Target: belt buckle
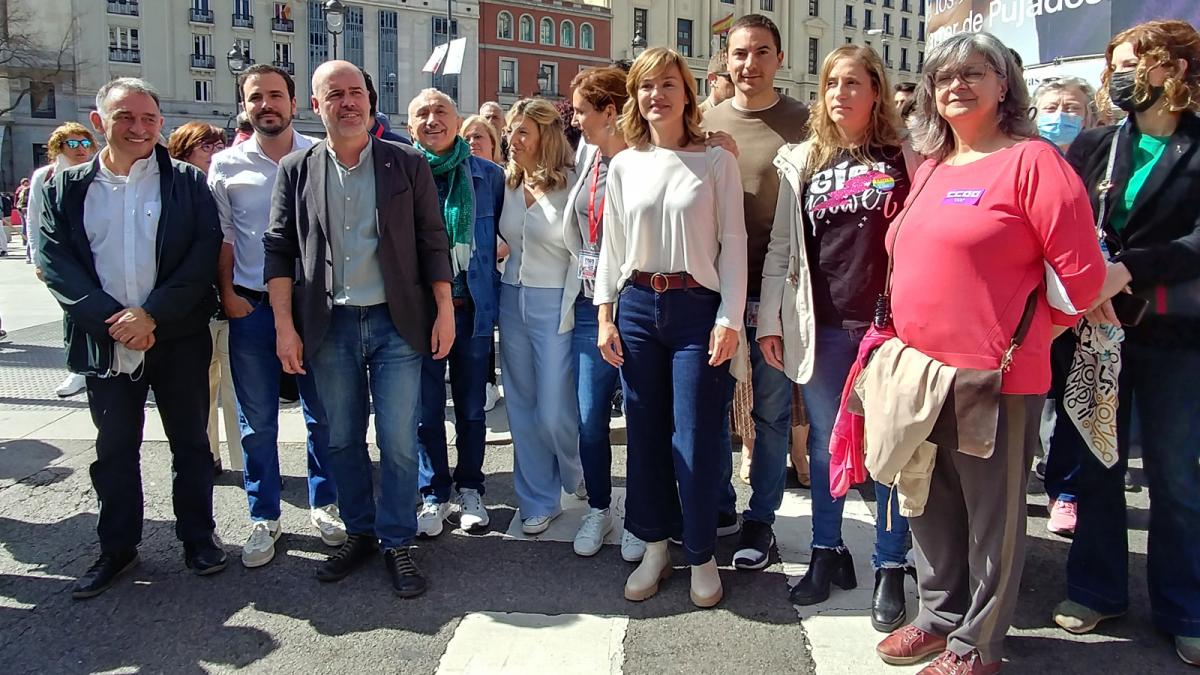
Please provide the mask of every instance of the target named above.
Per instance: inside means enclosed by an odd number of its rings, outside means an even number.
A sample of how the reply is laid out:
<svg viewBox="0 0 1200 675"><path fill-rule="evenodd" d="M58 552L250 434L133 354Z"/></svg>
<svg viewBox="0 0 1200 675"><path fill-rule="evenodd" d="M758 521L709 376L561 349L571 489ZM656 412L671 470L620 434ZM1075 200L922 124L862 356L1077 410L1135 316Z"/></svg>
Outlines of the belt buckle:
<svg viewBox="0 0 1200 675"><path fill-rule="evenodd" d="M650 278L650 286L655 292L660 294L669 289L669 279L667 275L660 272L658 273L653 273ZM659 286L661 283L661 289Z"/></svg>

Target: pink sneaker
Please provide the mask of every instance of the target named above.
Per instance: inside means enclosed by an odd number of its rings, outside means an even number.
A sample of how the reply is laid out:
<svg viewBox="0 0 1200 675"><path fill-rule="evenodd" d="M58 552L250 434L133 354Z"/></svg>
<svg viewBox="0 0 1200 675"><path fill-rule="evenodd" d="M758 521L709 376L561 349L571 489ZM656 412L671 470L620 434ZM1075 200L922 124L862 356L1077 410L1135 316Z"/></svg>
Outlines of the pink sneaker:
<svg viewBox="0 0 1200 675"><path fill-rule="evenodd" d="M1072 537L1075 531L1077 518L1077 505L1074 501L1056 500L1049 509L1049 520L1047 528L1051 533L1066 537Z"/></svg>

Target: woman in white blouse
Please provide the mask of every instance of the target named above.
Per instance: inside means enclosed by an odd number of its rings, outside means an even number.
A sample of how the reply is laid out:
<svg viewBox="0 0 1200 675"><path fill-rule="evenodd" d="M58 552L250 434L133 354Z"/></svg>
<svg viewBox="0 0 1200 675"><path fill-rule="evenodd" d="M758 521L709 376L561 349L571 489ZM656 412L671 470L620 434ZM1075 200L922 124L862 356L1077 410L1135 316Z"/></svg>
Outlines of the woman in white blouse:
<svg viewBox="0 0 1200 675"><path fill-rule="evenodd" d="M741 181L735 157L722 148L705 148L694 84L685 60L671 49L655 48L645 51L634 63L627 78L629 95L620 123L630 149L614 157L609 170L602 247L594 296L599 309L599 346L606 361L620 367L625 396L628 431L628 472L625 528L648 544L641 565L627 578L625 597L636 602L653 596L672 569L666 540L681 536L685 556L691 567L691 599L698 607L714 607L723 595L715 560L717 501L720 488L723 419L733 384L729 363L738 346L746 298L747 250Z"/></svg>
<svg viewBox="0 0 1200 675"><path fill-rule="evenodd" d="M578 451L578 410L576 402L576 372L570 329L560 332L565 310L573 305L574 296L564 301L564 288L571 257L563 237L563 219L568 208L568 193L574 181L573 158L559 114L551 104L543 100L527 99L516 102L507 116L510 158L507 166L505 199L499 227L512 252L502 275L499 311L500 353L508 417L514 445L514 483L524 534L543 533L561 512L561 491L581 493L583 474Z"/></svg>

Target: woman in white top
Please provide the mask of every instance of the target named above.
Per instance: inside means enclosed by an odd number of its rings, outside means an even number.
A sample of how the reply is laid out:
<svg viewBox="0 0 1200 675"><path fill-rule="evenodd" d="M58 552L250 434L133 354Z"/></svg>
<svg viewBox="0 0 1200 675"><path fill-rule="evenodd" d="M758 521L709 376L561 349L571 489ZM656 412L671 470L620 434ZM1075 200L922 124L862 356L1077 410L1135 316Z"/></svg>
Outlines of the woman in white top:
<svg viewBox="0 0 1200 675"><path fill-rule="evenodd" d="M699 607L715 606L723 593L714 558L721 460L725 404L731 394L730 360L738 347L747 290L747 249L741 181L735 157L722 148L705 148L694 83L684 59L671 49L656 48L645 51L634 63L627 79L629 95L620 123L630 149L613 158L608 174L603 236L594 300L599 307L599 346L606 361L621 368L628 428L628 472L625 528L647 543L642 563L626 581L624 597L637 602L651 597L672 570L666 540L680 536L691 570L691 600Z"/></svg>
<svg viewBox="0 0 1200 675"><path fill-rule="evenodd" d="M526 99L516 102L508 116L510 158L507 166L504 208L499 223L501 234L512 250L502 275L499 312L500 352L508 417L514 445L514 484L524 533L541 534L561 512L561 491L582 493L583 474L578 451L578 411L575 394L576 376L571 329L561 330L565 309L572 306L574 297L564 299L564 288L571 257L563 238L563 219L569 206L568 193L574 180L573 159L558 112L545 100Z"/></svg>

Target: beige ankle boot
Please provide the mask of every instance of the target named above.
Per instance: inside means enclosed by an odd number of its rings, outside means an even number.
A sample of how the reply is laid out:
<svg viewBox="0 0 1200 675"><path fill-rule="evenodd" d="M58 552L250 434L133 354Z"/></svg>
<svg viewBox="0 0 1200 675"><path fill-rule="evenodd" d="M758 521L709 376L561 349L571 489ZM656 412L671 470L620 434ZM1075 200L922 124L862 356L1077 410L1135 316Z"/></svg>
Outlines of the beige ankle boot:
<svg viewBox="0 0 1200 675"><path fill-rule="evenodd" d="M699 608L710 608L719 603L723 596L723 589L715 559L710 559L709 561L701 565L691 567L691 583L690 596L693 603Z"/></svg>
<svg viewBox="0 0 1200 675"><path fill-rule="evenodd" d="M643 601L657 594L660 582L668 578L673 571L668 550L668 542L664 540L656 542L646 542L646 549L640 564L628 578L624 590L624 597L631 601Z"/></svg>

